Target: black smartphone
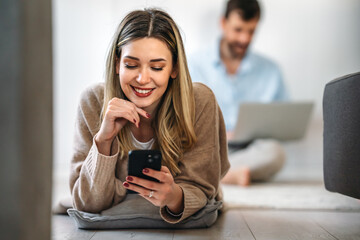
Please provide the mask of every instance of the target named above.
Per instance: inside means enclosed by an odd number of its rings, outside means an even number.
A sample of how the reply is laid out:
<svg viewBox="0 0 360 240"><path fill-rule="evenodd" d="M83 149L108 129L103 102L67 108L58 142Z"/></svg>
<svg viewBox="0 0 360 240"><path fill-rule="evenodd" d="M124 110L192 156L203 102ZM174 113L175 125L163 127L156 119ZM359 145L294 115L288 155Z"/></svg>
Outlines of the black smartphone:
<svg viewBox="0 0 360 240"><path fill-rule="evenodd" d="M162 157L161 152L158 150L133 150L129 152L128 171L128 175L130 176L134 176L153 181L155 181L160 182L156 179L143 174L142 172L144 168L150 168L155 170L160 171L161 167L161 163ZM128 193L136 193L136 192L129 190L128 189Z"/></svg>

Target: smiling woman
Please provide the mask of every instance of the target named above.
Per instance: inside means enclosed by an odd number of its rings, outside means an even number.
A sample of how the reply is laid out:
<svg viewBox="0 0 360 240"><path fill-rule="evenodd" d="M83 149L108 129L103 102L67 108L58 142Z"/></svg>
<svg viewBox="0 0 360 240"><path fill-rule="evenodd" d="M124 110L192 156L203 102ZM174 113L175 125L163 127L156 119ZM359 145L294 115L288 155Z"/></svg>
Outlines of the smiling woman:
<svg viewBox="0 0 360 240"><path fill-rule="evenodd" d="M129 204L135 204L133 214L139 216L144 210L138 200L128 196L128 190L136 191L142 200L159 209L157 213L164 223L175 225L184 223L194 215L209 217L206 213L198 215L211 204L211 221L201 220L208 226L214 223L217 213L221 206L221 191L218 184L228 170L229 166L227 155L226 133L223 118L213 93L204 85L191 82L181 37L175 23L167 13L152 8L142 11L134 11L128 14L120 24L114 37L107 60L107 68L105 84L96 84L83 92L78 110L75 134L75 151L72 159L70 183L74 209L92 213L98 213L113 207L117 209L129 208ZM155 149L160 151L162 156L162 166L160 171L144 168L142 173L159 181L157 182L127 175L128 152L140 148L144 149ZM135 225L142 228L150 225ZM185 226L193 227L191 223ZM151 225L156 228L161 226Z"/></svg>

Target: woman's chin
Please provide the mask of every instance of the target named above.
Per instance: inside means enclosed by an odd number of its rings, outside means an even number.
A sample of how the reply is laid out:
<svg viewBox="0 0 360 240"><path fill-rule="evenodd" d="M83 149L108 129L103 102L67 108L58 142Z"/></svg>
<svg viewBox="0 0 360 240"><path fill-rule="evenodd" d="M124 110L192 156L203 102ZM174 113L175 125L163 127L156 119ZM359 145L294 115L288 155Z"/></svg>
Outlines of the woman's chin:
<svg viewBox="0 0 360 240"><path fill-rule="evenodd" d="M146 101L142 100L138 101L140 100L133 100L135 101L131 101L139 108L146 108L150 106L151 106L151 102Z"/></svg>
<svg viewBox="0 0 360 240"><path fill-rule="evenodd" d="M155 109L158 104L159 104L160 100L154 101L149 101L150 99L146 101L145 98L144 100L140 100L134 101L133 102L137 107L142 109L150 113L153 109Z"/></svg>

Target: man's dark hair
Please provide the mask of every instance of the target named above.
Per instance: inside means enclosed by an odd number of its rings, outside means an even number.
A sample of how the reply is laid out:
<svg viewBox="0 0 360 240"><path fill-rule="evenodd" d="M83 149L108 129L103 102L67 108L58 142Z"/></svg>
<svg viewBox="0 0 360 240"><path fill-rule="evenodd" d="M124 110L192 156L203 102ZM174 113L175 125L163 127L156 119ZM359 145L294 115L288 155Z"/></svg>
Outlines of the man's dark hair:
<svg viewBox="0 0 360 240"><path fill-rule="evenodd" d="M242 19L246 21L256 18L259 19L260 17L260 8L259 4L257 0L229 0L227 3L225 14L225 18L228 18L231 12L233 11L237 11Z"/></svg>

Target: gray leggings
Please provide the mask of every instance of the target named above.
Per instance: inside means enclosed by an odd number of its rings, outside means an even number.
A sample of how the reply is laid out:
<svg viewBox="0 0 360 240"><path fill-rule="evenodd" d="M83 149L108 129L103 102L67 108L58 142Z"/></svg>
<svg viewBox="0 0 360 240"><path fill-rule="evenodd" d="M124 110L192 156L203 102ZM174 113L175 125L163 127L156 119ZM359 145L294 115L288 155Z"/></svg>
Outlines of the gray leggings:
<svg viewBox="0 0 360 240"><path fill-rule="evenodd" d="M282 147L278 141L271 139L258 139L251 143L250 145L243 149L235 151L229 154L229 159L232 170L241 167L248 167L250 170L251 181L263 181L267 180L272 177L281 169L284 164L285 160L285 153Z"/></svg>

